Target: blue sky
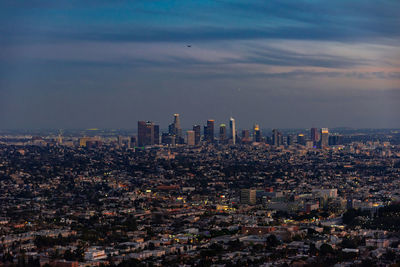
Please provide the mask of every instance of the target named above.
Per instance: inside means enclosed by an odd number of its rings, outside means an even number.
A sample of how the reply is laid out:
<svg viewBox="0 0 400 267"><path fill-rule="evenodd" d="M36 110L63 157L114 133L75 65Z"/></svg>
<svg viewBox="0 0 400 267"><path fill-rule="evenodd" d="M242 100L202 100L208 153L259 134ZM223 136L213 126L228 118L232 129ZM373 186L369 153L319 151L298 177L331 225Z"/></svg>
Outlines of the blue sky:
<svg viewBox="0 0 400 267"><path fill-rule="evenodd" d="M180 113L185 127L213 118L219 123L226 123L232 113L241 128L251 127L255 122L266 128L355 126L353 127L400 127L400 1L313 1L309 0L283 1L104 1L19 1L3 0L0 5L0 128L135 128L136 120L154 120L164 127L171 121L173 113Z"/></svg>

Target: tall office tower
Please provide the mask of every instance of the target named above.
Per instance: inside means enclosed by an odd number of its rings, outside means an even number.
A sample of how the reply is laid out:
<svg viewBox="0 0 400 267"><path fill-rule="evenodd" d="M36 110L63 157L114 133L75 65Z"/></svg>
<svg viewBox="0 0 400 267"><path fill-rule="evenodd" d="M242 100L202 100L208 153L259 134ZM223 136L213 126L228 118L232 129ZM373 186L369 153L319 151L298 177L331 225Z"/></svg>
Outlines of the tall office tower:
<svg viewBox="0 0 400 267"><path fill-rule="evenodd" d="M189 130L186 132L187 138L187 145L190 146L194 146L195 144L195 132L193 130Z"/></svg>
<svg viewBox="0 0 400 267"><path fill-rule="evenodd" d="M255 124L253 130L253 141L256 142L261 142L261 132L260 128L258 124Z"/></svg>
<svg viewBox="0 0 400 267"><path fill-rule="evenodd" d="M242 140L241 138L242 143L250 142L250 131L248 130L242 130Z"/></svg>
<svg viewBox="0 0 400 267"><path fill-rule="evenodd" d="M318 128L311 128L311 141L315 142L313 143L316 144L317 144L320 138L318 130Z"/></svg>
<svg viewBox="0 0 400 267"><path fill-rule="evenodd" d="M231 117L230 120L230 139L232 140L232 144L236 144L236 134L235 119Z"/></svg>
<svg viewBox="0 0 400 267"><path fill-rule="evenodd" d="M180 124L180 119L179 114L174 114L174 119L173 123L172 123L168 126L169 132L169 134L176 137L176 142L179 143L183 143L184 141L183 135L182 134L182 130Z"/></svg>
<svg viewBox="0 0 400 267"><path fill-rule="evenodd" d="M278 132L278 146L284 145L283 144L283 136L281 132Z"/></svg>
<svg viewBox="0 0 400 267"><path fill-rule="evenodd" d="M334 135L329 135L329 146L333 146L340 145L343 143L343 138L342 136L337 134L332 134Z"/></svg>
<svg viewBox="0 0 400 267"><path fill-rule="evenodd" d="M207 120L207 125L205 134L205 138L207 142L212 143L214 142L214 127L215 121L213 120Z"/></svg>
<svg viewBox="0 0 400 267"><path fill-rule="evenodd" d="M174 124L176 129L180 129L180 121L179 114L175 113L177 114L174 114Z"/></svg>
<svg viewBox="0 0 400 267"><path fill-rule="evenodd" d="M305 145L305 143L306 143L304 134L298 134L297 139L297 143L301 145Z"/></svg>
<svg viewBox="0 0 400 267"><path fill-rule="evenodd" d="M287 145L290 146L294 144L294 136L292 135L288 135L287 138Z"/></svg>
<svg viewBox="0 0 400 267"><path fill-rule="evenodd" d="M242 189L241 191L240 200L241 204L245 204L252 205L256 204L256 190L254 189Z"/></svg>
<svg viewBox="0 0 400 267"><path fill-rule="evenodd" d="M333 146L340 145L341 143L341 136L337 134L332 134L334 135L329 135L329 146Z"/></svg>
<svg viewBox="0 0 400 267"><path fill-rule="evenodd" d="M149 121L138 121L138 146L154 145L154 123Z"/></svg>
<svg viewBox="0 0 400 267"><path fill-rule="evenodd" d="M193 125L193 130L195 134L195 145L199 145L200 144L201 136L201 129L200 125Z"/></svg>
<svg viewBox="0 0 400 267"><path fill-rule="evenodd" d="M160 143L160 138L159 129L159 125L154 125L154 144L159 145Z"/></svg>
<svg viewBox="0 0 400 267"><path fill-rule="evenodd" d="M178 138L181 138L182 136L182 130L180 125L180 121L179 114L174 114L174 123L175 133Z"/></svg>
<svg viewBox="0 0 400 267"><path fill-rule="evenodd" d="M273 129L272 132L272 145L277 146L279 146L280 145L279 140L279 133L277 129Z"/></svg>
<svg viewBox="0 0 400 267"><path fill-rule="evenodd" d="M219 142L222 143L226 143L227 138L226 137L227 132L226 130L226 126L225 124L221 124L220 126L219 133Z"/></svg>
<svg viewBox="0 0 400 267"><path fill-rule="evenodd" d="M325 148L329 146L329 132L328 128L322 128L321 131L320 144L320 148Z"/></svg>

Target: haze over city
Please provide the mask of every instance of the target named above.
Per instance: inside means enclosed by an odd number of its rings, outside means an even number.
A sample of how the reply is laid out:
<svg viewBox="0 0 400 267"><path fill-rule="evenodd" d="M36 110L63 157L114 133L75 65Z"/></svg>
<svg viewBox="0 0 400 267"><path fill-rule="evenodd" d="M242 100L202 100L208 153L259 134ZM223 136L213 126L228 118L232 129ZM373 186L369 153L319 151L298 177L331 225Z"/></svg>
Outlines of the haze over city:
<svg viewBox="0 0 400 267"><path fill-rule="evenodd" d="M250 1L135 1L127 3L123 1L7 1L0 2L0 129L59 128L135 128L137 120L151 120L166 128L172 113L180 113L183 127L189 128L193 125L213 118L219 123L227 123L232 114L239 128L251 128L255 122L266 128L335 127L345 126L369 128L400 128L400 28L400 1Z"/></svg>

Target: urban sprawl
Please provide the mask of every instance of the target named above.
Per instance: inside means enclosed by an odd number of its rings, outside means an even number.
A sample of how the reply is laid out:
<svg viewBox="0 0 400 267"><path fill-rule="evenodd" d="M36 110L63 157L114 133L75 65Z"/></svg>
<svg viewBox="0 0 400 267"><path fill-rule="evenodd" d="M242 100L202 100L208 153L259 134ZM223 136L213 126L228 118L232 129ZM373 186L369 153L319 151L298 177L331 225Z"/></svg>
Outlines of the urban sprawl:
<svg viewBox="0 0 400 267"><path fill-rule="evenodd" d="M195 125L189 130L182 130L179 114L174 114L173 121L163 133L154 122L140 121L136 132L90 129L92 130L37 133L0 131L0 266L305 266L400 266L400 130L340 129L317 128L294 130L264 130L256 123L252 130L237 129L235 119L231 117L227 124L216 126L214 120L208 120L205 126Z"/></svg>

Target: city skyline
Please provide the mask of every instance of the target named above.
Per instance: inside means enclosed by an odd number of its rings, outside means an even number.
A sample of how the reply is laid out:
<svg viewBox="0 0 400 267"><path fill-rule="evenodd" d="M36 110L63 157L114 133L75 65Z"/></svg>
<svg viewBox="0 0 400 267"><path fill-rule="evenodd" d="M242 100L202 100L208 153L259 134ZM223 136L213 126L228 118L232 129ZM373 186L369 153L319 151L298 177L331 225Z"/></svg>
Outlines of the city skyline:
<svg viewBox="0 0 400 267"><path fill-rule="evenodd" d="M189 127L188 122L203 121L204 117L221 121L232 116L240 122L249 122L244 128L251 128L254 122L276 128L295 128L322 125L329 127L384 128L400 128L400 50L398 44L400 39L399 16L400 3L395 1L305 1L255 1L251 3L240 1L226 2L222 1L184 2L165 1L125 2L92 1L86 2L60 0L56 2L46 1L39 3L7 1L0 3L1 46L0 61L0 129L65 128L128 128L143 117L153 121L167 121L172 113L186 114L181 127Z"/></svg>
<svg viewBox="0 0 400 267"><path fill-rule="evenodd" d="M180 114L175 113L173 122L168 127L166 131L160 130L160 126L151 121L138 121L137 136L131 136L129 143L129 147L135 147L137 144L139 147L165 145L174 147L177 145L186 145L192 147L204 144L236 145L238 143L244 145L251 143L259 144L262 143L271 145L276 147L285 146L290 146L296 144L310 148L317 148L325 149L332 145L335 146L343 144L343 136L336 133L330 134L329 128L313 128L309 129L309 138L304 135L304 131L298 132L292 132L285 135L277 129L272 129L271 133L266 135L261 128L259 124L254 123L252 134L250 139L250 130L243 128L241 137L236 129L235 119L230 116L229 123L229 135L227 129L227 125L224 123L219 124L219 131L215 126L215 120L209 118L203 128L203 135L201 135L201 126L193 123L192 130L186 130L186 139L182 134L182 129L180 123ZM82 137L84 143L91 140L86 137ZM119 144L122 144L121 137L119 134L118 139Z"/></svg>
<svg viewBox="0 0 400 267"><path fill-rule="evenodd" d="M181 124L181 113L175 113L171 114L163 114L168 118L164 121L158 120L153 120L145 116L140 118L135 122L125 126L126 127L96 127L96 125L90 125L93 127L69 128L65 128L61 127L57 128L36 127L28 128L0 128L0 131L54 131L73 130L71 131L80 130L88 131L107 130L136 131L138 130L137 122L141 121L144 122L150 122L159 127L159 130L175 134L182 137L186 134L182 131L192 130L194 126L200 126L202 127L207 126L207 121L213 121L215 124L214 131L219 130L215 127L222 125L229 127L229 136L231 136L232 127L231 124L233 119L233 127L236 131L241 130L251 130L253 133L255 127L261 130L271 130L275 129L288 130L308 130L325 128L334 129L350 129L357 130L355 129L365 130L370 129L395 130L400 129L400 127L357 127L354 125L347 126L343 125L335 126L329 126L329 123L315 124L306 123L305 125L297 125L297 127L292 126L282 127L276 127L276 125L264 125L255 120L241 121L237 125L237 118L231 116L227 118L223 118L220 120L213 119L218 116L205 117L198 121L190 121L184 117L182 127ZM174 117L171 124L171 116Z"/></svg>

